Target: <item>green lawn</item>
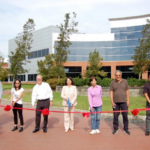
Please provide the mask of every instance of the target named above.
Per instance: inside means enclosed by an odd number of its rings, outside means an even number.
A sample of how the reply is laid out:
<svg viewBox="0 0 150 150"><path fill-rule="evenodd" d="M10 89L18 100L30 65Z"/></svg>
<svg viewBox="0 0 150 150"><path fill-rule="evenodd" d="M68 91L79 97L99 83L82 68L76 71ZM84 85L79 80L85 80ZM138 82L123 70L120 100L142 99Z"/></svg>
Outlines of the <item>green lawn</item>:
<svg viewBox="0 0 150 150"><path fill-rule="evenodd" d="M12 84L2 84L3 90L11 90L12 86ZM34 84L22 84L22 87L25 89L32 89L34 86Z"/></svg>
<svg viewBox="0 0 150 150"><path fill-rule="evenodd" d="M137 108L141 109L139 108L145 108L146 106L146 101L144 97L130 97L130 105L129 109L132 110ZM88 100L87 96L78 96L77 99L78 105L75 107L78 109L88 110L89 107ZM105 111L110 111L112 110L111 101L110 103L110 98L108 97L104 97L102 98L103 102L102 110ZM53 105L56 106L62 106L62 98L60 97L60 93L54 92L53 93L54 98L53 101ZM31 92L26 92L23 97L23 101L27 102L31 102ZM3 99L10 99L10 95L3 95ZM140 111L139 115L146 115L145 111ZM131 114L130 112L129 114Z"/></svg>

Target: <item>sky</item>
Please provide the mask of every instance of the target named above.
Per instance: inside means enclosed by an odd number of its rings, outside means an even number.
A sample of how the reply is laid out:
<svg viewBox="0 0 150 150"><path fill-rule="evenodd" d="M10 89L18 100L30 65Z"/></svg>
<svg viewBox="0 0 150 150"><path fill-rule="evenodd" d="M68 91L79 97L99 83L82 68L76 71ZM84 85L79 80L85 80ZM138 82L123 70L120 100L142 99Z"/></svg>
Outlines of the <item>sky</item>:
<svg viewBox="0 0 150 150"><path fill-rule="evenodd" d="M0 0L0 56L3 56L4 58L8 58L8 43L9 39L16 38L17 34L23 31L23 26L29 18L34 19L36 25L34 30L38 29L43 28L50 25L58 25L63 22L65 14L75 12L77 15L76 21L78 22L78 27L79 32L84 33L96 34L105 33L110 33L110 26L108 18L117 18L122 17L142 15L146 14L150 14L150 0Z"/></svg>

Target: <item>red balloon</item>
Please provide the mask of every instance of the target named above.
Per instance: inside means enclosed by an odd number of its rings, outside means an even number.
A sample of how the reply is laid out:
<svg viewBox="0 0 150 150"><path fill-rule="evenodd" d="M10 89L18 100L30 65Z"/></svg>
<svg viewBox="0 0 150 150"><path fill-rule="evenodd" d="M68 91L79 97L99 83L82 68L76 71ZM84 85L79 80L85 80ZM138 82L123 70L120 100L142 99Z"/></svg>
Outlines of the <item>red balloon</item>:
<svg viewBox="0 0 150 150"><path fill-rule="evenodd" d="M45 116L49 115L49 109L46 108L42 110L42 114Z"/></svg>
<svg viewBox="0 0 150 150"><path fill-rule="evenodd" d="M5 111L10 111L11 110L11 106L10 105L6 105L4 108Z"/></svg>

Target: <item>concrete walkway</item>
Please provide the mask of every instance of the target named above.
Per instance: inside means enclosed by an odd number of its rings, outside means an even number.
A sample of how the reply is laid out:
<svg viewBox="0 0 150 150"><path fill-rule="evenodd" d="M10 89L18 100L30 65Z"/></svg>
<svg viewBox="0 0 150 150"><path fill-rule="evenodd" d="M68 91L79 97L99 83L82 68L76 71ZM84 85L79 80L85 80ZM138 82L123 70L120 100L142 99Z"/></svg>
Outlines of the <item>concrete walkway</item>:
<svg viewBox="0 0 150 150"><path fill-rule="evenodd" d="M64 132L63 119L63 114L52 113L49 115L48 132L44 134L42 129L36 133L31 133L34 129L35 125L35 111L29 111L23 110L25 126L24 124L24 130L21 134L17 131L12 132L11 130L13 127L13 116L12 111L6 112L0 107L0 150L47 150L78 150L123 150L150 150L150 136L145 136L145 123L134 124L132 123L129 124L131 135L127 135L122 132L124 124L120 123L119 131L117 135L112 135L112 119L101 119L100 128L101 134L90 135L91 127L90 118L86 121L81 114L75 114L75 130L67 133ZM23 106L28 108L29 106Z"/></svg>

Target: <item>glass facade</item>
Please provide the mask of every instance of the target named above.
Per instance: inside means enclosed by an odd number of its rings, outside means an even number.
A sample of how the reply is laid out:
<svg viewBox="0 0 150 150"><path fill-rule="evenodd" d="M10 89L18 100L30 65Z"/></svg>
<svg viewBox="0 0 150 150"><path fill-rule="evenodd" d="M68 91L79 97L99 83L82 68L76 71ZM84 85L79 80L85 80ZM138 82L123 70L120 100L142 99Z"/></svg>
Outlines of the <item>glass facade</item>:
<svg viewBox="0 0 150 150"><path fill-rule="evenodd" d="M69 48L70 52L68 55L68 57L67 61L88 61L89 57L89 53L94 51L96 49L104 60L105 61L123 61L132 60L131 58L134 53L134 51L135 47L139 45L138 39L141 38L142 38L142 36L141 32L145 26L145 25L141 26L124 27L120 28L111 28L111 33L114 33L114 36L115 40L113 41L71 41L72 45L71 44ZM55 45L57 45L57 42L55 42Z"/></svg>
<svg viewBox="0 0 150 150"><path fill-rule="evenodd" d="M22 81L26 81L26 76L24 75L17 75L19 76L15 78L18 79L20 79ZM13 76L10 76L10 81L13 81Z"/></svg>
<svg viewBox="0 0 150 150"><path fill-rule="evenodd" d="M36 78L37 74L28 74L28 81L36 81Z"/></svg>
<svg viewBox="0 0 150 150"><path fill-rule="evenodd" d="M72 78L77 77L81 77L81 70L82 72L81 67L72 67L66 66L68 67L65 67L66 76L69 77L74 77Z"/></svg>
<svg viewBox="0 0 150 150"><path fill-rule="evenodd" d="M31 52L31 55L27 57L29 58L27 59L39 58L40 57L44 57L44 56L49 54L49 49L48 48L46 49L40 50Z"/></svg>
<svg viewBox="0 0 150 150"><path fill-rule="evenodd" d="M138 75L137 75L132 72L133 68L133 66L116 66L116 70L120 70L122 73L122 77L125 79L133 77L133 78L137 78L138 80Z"/></svg>

